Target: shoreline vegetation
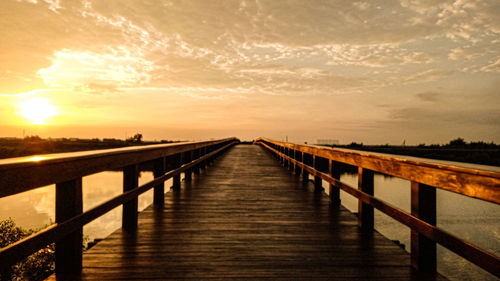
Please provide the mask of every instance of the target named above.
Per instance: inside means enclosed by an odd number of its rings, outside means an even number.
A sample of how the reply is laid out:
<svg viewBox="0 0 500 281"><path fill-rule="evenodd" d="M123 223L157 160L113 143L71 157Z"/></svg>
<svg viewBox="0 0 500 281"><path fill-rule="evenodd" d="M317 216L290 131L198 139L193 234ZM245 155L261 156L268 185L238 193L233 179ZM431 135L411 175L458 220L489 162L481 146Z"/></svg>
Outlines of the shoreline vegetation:
<svg viewBox="0 0 500 281"><path fill-rule="evenodd" d="M346 145L336 145L316 144L322 146L344 148L365 151L418 157L486 165L500 166L500 145L494 143L478 142L467 142L462 138L457 138L446 144L420 144L416 146L404 145L366 145L354 142ZM23 138L0 138L0 159L27 156L39 154L44 154L70 152L104 149L143 145L181 142L172 140L148 141L144 141L142 134L138 133L133 136L124 140L112 138L107 138L101 139L95 138L91 139L69 138L52 138L44 139L37 136L30 136Z"/></svg>
<svg viewBox="0 0 500 281"><path fill-rule="evenodd" d="M170 143L181 142L179 141L168 140L152 141L144 141L142 134L138 133L133 136L124 140L109 138L100 139L96 138L91 139L69 138L52 138L44 139L38 136L28 136L24 138L0 138L0 159L27 156L39 154L44 154L70 152L106 149L153 144Z"/></svg>
<svg viewBox="0 0 500 281"><path fill-rule="evenodd" d="M444 145L436 144L432 144L428 145L424 144L420 144L416 146L398 145L363 145L363 143L359 143L353 142L347 145L328 145L316 144L322 146L344 148L364 151L390 154L411 156L425 158L469 163L496 166L500 166L500 146L492 142L490 143L486 143L481 141L477 142L467 142L462 138L457 138Z"/></svg>

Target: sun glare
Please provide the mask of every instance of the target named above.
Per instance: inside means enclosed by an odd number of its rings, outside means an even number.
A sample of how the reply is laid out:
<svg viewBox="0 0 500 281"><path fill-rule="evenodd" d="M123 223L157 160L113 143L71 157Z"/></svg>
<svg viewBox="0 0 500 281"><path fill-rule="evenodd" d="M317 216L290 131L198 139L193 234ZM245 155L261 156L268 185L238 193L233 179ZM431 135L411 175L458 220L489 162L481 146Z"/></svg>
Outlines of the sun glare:
<svg viewBox="0 0 500 281"><path fill-rule="evenodd" d="M20 114L25 118L32 124L37 125L41 125L46 124L47 120L51 117L57 114L57 107L51 104L49 99L43 98L33 98L26 100L19 103Z"/></svg>

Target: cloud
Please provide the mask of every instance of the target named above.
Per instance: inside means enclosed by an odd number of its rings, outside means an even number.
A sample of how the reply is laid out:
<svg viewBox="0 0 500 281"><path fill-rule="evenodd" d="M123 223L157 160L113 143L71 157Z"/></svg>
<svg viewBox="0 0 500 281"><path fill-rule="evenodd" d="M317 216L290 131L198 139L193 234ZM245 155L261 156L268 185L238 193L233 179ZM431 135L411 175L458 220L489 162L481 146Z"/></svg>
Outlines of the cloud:
<svg viewBox="0 0 500 281"><path fill-rule="evenodd" d="M416 97L422 101L429 102L436 102L442 99L440 98L441 94L437 92L422 92L417 94L416 93Z"/></svg>
<svg viewBox="0 0 500 281"><path fill-rule="evenodd" d="M481 66L481 71L486 72L500 72L500 57L499 57L495 59L497 60L490 61L492 62L488 64L482 67Z"/></svg>
<svg viewBox="0 0 500 281"><path fill-rule="evenodd" d="M46 68L40 69L38 73L45 83L53 87L72 88L79 90L88 90L92 91L101 90L110 90L120 87L128 87L147 84L151 80L151 76L150 72L154 70L153 63L143 58L140 54L134 53L124 47L120 47L116 49L110 48L104 53L98 53L87 51L78 51L66 49L56 51L51 59L52 65Z"/></svg>

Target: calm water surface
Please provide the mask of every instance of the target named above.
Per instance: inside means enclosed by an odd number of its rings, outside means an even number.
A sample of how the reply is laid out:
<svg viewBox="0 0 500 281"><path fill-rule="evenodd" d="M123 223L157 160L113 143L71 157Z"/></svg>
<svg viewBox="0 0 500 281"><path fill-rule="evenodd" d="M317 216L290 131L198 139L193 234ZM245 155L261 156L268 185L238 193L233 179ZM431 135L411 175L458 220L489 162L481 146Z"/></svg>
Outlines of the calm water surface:
<svg viewBox="0 0 500 281"><path fill-rule="evenodd" d="M446 191L437 190L437 222L438 226L476 245L500 255L500 206L479 200L473 199ZM54 222L55 187L52 185L0 199L0 219L12 218L18 225L27 228L41 228ZM87 210L121 193L122 189L122 172L103 172L83 178L83 209ZM496 280L498 279L447 250L438 245L438 270L444 275L453 280ZM376 196L410 213L410 182L402 179L380 175L375 175L375 192ZM118 207L105 215L88 224L84 228L84 234L87 241L92 241L96 238L104 238L117 229L121 227L121 207ZM375 225L376 229L391 240L398 240L406 246L406 250L410 251L410 229L376 210L375 211ZM357 212L357 201L347 193L341 192L342 204L350 210ZM139 210L143 210L152 203L153 195L152 189L139 197ZM357 174L343 174L340 179L348 185L357 186ZM139 181L139 185L152 180L153 176L151 172L142 172ZM170 179L165 186L169 188L172 184Z"/></svg>

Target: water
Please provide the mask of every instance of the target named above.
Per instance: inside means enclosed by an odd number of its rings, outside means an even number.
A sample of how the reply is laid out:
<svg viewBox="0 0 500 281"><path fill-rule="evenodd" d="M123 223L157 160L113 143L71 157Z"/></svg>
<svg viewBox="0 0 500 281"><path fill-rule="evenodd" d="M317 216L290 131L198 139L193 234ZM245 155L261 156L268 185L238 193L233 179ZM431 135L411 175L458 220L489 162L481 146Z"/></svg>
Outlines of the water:
<svg viewBox="0 0 500 281"><path fill-rule="evenodd" d="M480 247L500 255L500 206L490 203L445 191L437 190L437 225L461 238L471 242ZM54 184L12 196L0 198L0 219L6 219L10 217L20 226L27 228L41 228L54 222L55 190ZM103 172L83 178L83 209L87 210L122 193L122 172ZM487 273L453 253L443 248L438 245L438 271L452 280L497 280L497 278ZM375 174L375 195L388 202L410 213L410 182L406 180ZM84 226L84 235L87 242L99 238L104 238L117 229L121 227L121 207L117 207L103 216ZM410 229L380 212L375 211L375 228L385 236L392 240L398 240L406 246L406 250L410 251ZM353 212L357 212L357 200L348 194L341 191L342 204ZM142 210L152 203L154 191L150 190L139 197L139 210ZM342 174L341 181L353 187L357 187L357 174ZM142 172L139 179L139 185L149 181L153 178L152 172ZM165 183L166 188L172 185L171 179ZM327 186L324 182L325 191Z"/></svg>
<svg viewBox="0 0 500 281"><path fill-rule="evenodd" d="M50 185L0 199L0 220L11 218L15 221L17 225L26 228L38 229L52 224L55 220L55 185ZM83 192L83 210L85 211L102 203L122 193L122 172L102 172L82 178ZM117 229L121 227L122 207L119 206L99 218L84 226L84 236L87 243L97 238L104 238ZM150 190L139 196L138 205L139 211L143 210L153 202L153 190ZM139 184L143 184L153 179L153 172L141 172L139 179ZM164 186L171 186L171 180L168 180Z"/></svg>
<svg viewBox="0 0 500 281"><path fill-rule="evenodd" d="M438 189L436 193L437 207L437 226L453 234L458 237L493 253L500 256L500 206L495 204L471 198L450 192ZM498 280L497 278L450 251L438 245L437 253L438 263L438 271L451 280ZM375 190L375 196L407 212L411 212L410 191L410 181L376 174L374 178ZM410 229L375 209L375 229L391 240L398 240L405 245L405 250L410 252ZM341 190L342 205L353 212L357 212L358 203L356 199ZM342 174L341 181L353 187L357 186L357 174ZM328 190L327 185L324 184L325 190Z"/></svg>

